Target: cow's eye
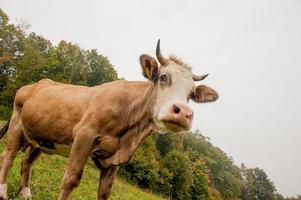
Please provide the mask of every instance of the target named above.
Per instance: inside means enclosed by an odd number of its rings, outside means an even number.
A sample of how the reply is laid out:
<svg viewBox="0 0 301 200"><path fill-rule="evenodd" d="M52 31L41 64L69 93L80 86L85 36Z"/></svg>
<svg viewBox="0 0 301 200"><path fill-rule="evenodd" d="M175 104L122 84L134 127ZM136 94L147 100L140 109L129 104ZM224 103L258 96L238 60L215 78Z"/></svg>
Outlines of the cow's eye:
<svg viewBox="0 0 301 200"><path fill-rule="evenodd" d="M163 75L160 75L160 81L162 82L166 82L167 80L167 76L165 74L161 74Z"/></svg>

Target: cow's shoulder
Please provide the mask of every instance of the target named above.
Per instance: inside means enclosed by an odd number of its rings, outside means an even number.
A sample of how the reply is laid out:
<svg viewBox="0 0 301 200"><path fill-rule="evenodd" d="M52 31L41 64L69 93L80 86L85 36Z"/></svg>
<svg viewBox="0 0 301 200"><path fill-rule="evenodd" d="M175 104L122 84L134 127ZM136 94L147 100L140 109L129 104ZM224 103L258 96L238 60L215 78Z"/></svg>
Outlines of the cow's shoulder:
<svg viewBox="0 0 301 200"><path fill-rule="evenodd" d="M107 112L111 111L124 110L125 107L128 108L132 105L136 104L145 99L145 94L148 89L149 83L145 82L119 80L99 85L94 88L94 94L91 99L89 107L93 110L102 110Z"/></svg>

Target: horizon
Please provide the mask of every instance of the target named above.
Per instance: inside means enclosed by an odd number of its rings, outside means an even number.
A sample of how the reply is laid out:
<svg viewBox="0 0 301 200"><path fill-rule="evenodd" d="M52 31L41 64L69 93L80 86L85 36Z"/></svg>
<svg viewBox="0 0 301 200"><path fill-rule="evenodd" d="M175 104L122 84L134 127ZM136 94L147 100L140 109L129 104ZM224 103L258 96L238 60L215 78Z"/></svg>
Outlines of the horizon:
<svg viewBox="0 0 301 200"><path fill-rule="evenodd" d="M62 1L41 2L32 0L24 2L19 0L15 3L5 0L0 3L1 7L14 24L24 20L31 25L31 31L44 36L56 45L61 40L71 41L86 49L95 49L109 59L120 76L130 80L144 80L141 71L138 60L140 54L145 53L154 56L157 39L161 38L161 48L164 55L174 53L193 66L193 72L199 74L210 73L209 77L201 83L207 84L217 90L220 96L219 100L213 104L207 104L199 105L192 103L195 114L194 124L192 130L199 129L202 134L211 138L211 143L220 148L239 165L243 163L252 168L257 167L264 169L270 179L275 184L277 191L286 196L295 196L301 193L301 163L300 159L301 137L298 133L301 129L301 125L299 121L301 112L300 96L301 82L299 78L301 62L300 56L301 48L301 15L300 11L301 3L297 1L286 2L269 0L263 2L259 0L248 2L232 1L228 3L208 0L196 3L177 1L173 3L154 1L148 4L137 1L129 2L119 2L119 7L115 5L113 1L100 2L92 0L88 5L83 2Z"/></svg>

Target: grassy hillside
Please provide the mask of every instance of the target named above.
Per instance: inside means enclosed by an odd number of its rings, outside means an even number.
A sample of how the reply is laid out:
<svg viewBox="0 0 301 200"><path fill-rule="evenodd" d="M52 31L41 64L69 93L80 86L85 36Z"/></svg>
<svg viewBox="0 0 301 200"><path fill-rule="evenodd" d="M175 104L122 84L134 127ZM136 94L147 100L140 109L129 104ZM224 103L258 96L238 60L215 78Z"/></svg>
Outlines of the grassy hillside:
<svg viewBox="0 0 301 200"><path fill-rule="evenodd" d="M32 190L33 200L50 200L57 199L67 159L57 156L42 155L37 161L34 167L32 179ZM93 165L93 164L90 160L85 169L84 174L80 185L72 194L72 200L90 200L97 199L99 172ZM115 182L110 200L164 200L162 198L142 190L126 182L125 180L118 178ZM20 153L15 161L12 169L10 172L8 184L8 192L10 199L17 199L17 193L19 188L20 172L20 165L21 161L24 156L24 153ZM5 139L0 141L0 152L2 152L5 143ZM0 121L0 126L4 123Z"/></svg>

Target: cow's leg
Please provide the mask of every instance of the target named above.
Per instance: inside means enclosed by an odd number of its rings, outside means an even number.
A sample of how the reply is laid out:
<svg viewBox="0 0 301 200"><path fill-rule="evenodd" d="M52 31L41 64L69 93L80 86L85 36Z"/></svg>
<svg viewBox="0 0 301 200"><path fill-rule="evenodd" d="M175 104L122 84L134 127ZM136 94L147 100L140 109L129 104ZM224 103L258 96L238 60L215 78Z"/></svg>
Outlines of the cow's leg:
<svg viewBox="0 0 301 200"><path fill-rule="evenodd" d="M21 146L22 142L22 132L18 124L15 120L12 120L8 131L8 135L7 144L2 154L1 160L0 179L0 199L8 199L7 192L7 177L10 169L12 165Z"/></svg>
<svg viewBox="0 0 301 200"><path fill-rule="evenodd" d="M113 183L114 180L116 176L119 169L119 166L111 166L111 167L104 169L101 170L100 180L98 194L98 199L101 200L106 200L109 198L111 191Z"/></svg>
<svg viewBox="0 0 301 200"><path fill-rule="evenodd" d="M64 175L62 188L60 193L59 200L63 200L67 199L67 198L74 188L76 188L78 185L82 176L84 166L90 154L93 147L94 142L96 138L96 134L89 132L85 133L79 132L74 134L74 140L69 157L68 164L67 168Z"/></svg>
<svg viewBox="0 0 301 200"><path fill-rule="evenodd" d="M41 152L40 148L31 147L25 158L23 160L21 166L21 177L20 192L20 196L25 199L29 199L31 196L30 182L32 167L34 163L35 160L40 156Z"/></svg>

